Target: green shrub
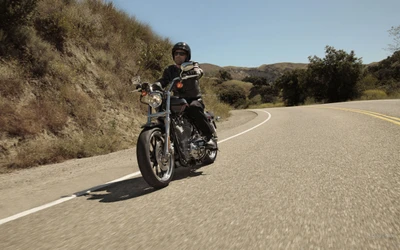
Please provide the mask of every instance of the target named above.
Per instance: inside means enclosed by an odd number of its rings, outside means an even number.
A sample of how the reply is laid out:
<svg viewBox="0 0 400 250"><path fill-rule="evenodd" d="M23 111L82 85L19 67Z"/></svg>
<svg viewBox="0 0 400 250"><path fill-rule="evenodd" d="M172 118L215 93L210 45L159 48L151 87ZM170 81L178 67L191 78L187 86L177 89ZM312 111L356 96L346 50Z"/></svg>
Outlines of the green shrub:
<svg viewBox="0 0 400 250"><path fill-rule="evenodd" d="M389 98L394 99L400 99L400 90L398 91L394 91L389 94Z"/></svg>
<svg viewBox="0 0 400 250"><path fill-rule="evenodd" d="M367 100L382 99L386 99L387 97L387 95L385 91L376 89L370 89L372 90L367 90L362 93L361 100Z"/></svg>
<svg viewBox="0 0 400 250"><path fill-rule="evenodd" d="M368 74L365 76L357 82L357 85L358 91L362 92L369 89L373 89L377 87L378 85L379 80L376 77L371 74Z"/></svg>
<svg viewBox="0 0 400 250"><path fill-rule="evenodd" d="M254 105L256 106L261 104L262 102L262 98L260 94L258 94L256 95L249 100L249 105Z"/></svg>
<svg viewBox="0 0 400 250"><path fill-rule="evenodd" d="M221 90L220 90L219 94L220 100L233 106L236 108L245 106L246 100L246 96L245 91L242 87L231 85L227 85L226 87Z"/></svg>
<svg viewBox="0 0 400 250"><path fill-rule="evenodd" d="M304 102L304 105L309 105L316 104L316 101L314 97L307 97Z"/></svg>
<svg viewBox="0 0 400 250"><path fill-rule="evenodd" d="M228 112L232 109L230 105L227 104L220 101L217 93L218 91L216 87L215 86L215 82L209 78L205 77L203 77L200 81L200 85L205 105L205 109L213 112L215 116L218 116L224 118L228 118L230 114Z"/></svg>

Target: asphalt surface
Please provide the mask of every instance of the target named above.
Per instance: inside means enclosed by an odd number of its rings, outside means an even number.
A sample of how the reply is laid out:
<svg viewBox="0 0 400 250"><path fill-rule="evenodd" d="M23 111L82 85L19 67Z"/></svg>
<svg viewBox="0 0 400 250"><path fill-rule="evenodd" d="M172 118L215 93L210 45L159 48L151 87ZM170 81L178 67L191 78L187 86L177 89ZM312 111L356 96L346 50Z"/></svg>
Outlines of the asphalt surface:
<svg viewBox="0 0 400 250"><path fill-rule="evenodd" d="M140 176L115 183L57 205L0 225L0 249L235 249L400 249L400 100L355 102L285 108L277 108L238 112L234 118L241 122L245 116L248 121L226 126L219 131L220 147L217 160L214 164L192 171L181 169L177 171L174 181L166 188L156 191L149 187ZM106 182L137 170L133 149L91 159L84 159L44 168L26 181L21 177L30 172L14 173L1 181L0 219L59 198ZM65 174L57 177L50 174L55 169ZM40 183L40 178L45 179L46 186ZM4 205L8 200L13 205Z"/></svg>

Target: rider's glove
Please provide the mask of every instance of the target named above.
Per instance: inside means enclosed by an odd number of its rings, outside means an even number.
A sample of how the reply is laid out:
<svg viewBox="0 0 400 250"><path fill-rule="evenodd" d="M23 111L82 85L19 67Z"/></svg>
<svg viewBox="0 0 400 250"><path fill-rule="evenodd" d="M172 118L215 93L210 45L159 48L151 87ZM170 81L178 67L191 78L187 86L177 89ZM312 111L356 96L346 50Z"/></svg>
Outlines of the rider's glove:
<svg viewBox="0 0 400 250"><path fill-rule="evenodd" d="M190 70L185 73L188 75L198 75L198 72L194 70Z"/></svg>
<svg viewBox="0 0 400 250"><path fill-rule="evenodd" d="M197 79L200 78L201 74L202 73L196 70L191 70L184 72L183 76L184 75L185 76L197 76Z"/></svg>
<svg viewBox="0 0 400 250"><path fill-rule="evenodd" d="M161 91L163 89L161 83L159 82L155 82L157 83L153 83L152 86L153 91L156 90L160 90Z"/></svg>

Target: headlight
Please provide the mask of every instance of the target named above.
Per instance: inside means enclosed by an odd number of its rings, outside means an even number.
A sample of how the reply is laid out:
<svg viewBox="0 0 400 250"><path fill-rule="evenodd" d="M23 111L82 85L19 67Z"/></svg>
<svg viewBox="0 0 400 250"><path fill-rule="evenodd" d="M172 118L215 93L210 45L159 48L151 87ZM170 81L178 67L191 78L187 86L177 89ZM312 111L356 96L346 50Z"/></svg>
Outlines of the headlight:
<svg viewBox="0 0 400 250"><path fill-rule="evenodd" d="M162 97L161 93L157 92L151 92L146 95L141 97L141 101L149 105L153 108L155 108L159 107L162 103Z"/></svg>

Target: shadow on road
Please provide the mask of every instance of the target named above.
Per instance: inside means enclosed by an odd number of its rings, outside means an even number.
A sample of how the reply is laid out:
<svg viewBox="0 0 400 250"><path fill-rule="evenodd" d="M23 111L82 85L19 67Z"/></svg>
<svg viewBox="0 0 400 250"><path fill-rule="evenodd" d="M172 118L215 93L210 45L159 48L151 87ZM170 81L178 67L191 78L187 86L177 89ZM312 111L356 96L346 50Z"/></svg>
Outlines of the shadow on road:
<svg viewBox="0 0 400 250"><path fill-rule="evenodd" d="M79 196L87 196L89 200L99 200L99 202L116 202L134 198L149 194L158 190L149 186L141 176L138 177L114 183L95 190L89 193L85 193ZM199 168L195 168L191 169L187 168L179 168L175 170L173 182L178 180L195 177L203 175L203 171L198 171Z"/></svg>

